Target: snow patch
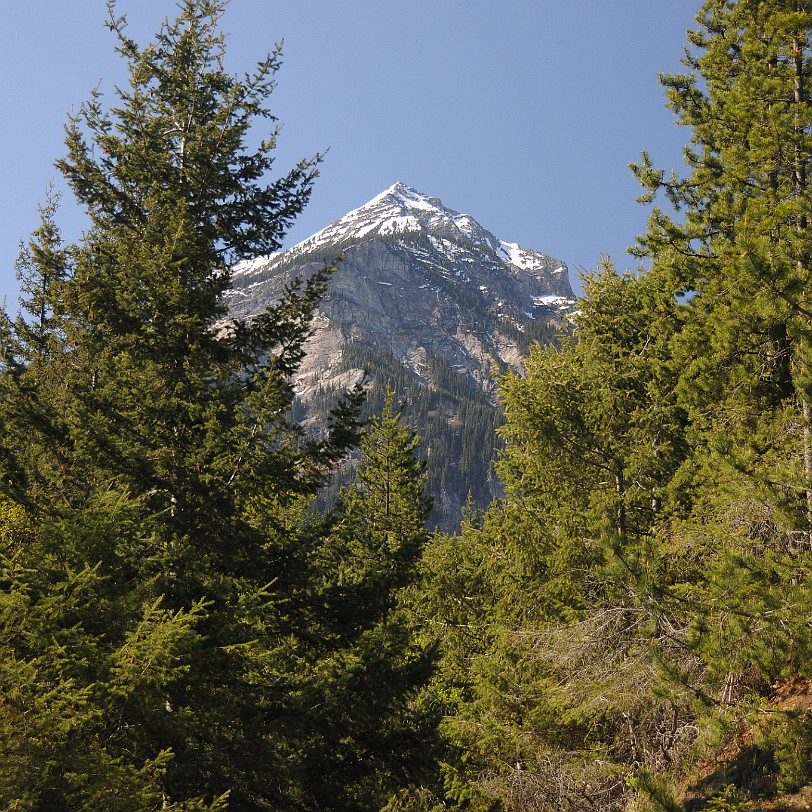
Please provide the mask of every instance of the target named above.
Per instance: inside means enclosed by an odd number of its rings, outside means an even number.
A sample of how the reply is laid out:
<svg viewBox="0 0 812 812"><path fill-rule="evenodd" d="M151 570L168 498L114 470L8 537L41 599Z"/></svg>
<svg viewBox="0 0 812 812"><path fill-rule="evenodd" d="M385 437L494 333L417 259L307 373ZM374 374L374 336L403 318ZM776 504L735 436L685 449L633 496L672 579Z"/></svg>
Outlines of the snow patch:
<svg viewBox="0 0 812 812"><path fill-rule="evenodd" d="M540 306L553 307L560 306L571 303L572 300L568 298L554 295L544 295L546 296L534 297L532 303L536 306Z"/></svg>
<svg viewBox="0 0 812 812"><path fill-rule="evenodd" d="M549 259L548 255L532 249L527 249L523 248L516 243L510 243L501 241L498 251L503 256L514 266L522 270L529 271L543 271ZM559 271L566 270L564 266L560 266Z"/></svg>

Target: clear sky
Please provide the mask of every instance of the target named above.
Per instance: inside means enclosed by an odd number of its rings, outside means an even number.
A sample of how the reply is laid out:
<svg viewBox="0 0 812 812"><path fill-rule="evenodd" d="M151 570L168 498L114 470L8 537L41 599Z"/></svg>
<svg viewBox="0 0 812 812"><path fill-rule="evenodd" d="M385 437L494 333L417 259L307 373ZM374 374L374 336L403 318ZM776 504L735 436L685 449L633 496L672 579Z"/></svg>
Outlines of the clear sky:
<svg viewBox="0 0 812 812"><path fill-rule="evenodd" d="M270 106L284 126L276 156L280 174L301 158L329 149L309 205L288 236L288 246L303 239L399 180L473 217L503 240L542 250L568 263L572 274L594 268L604 254L622 268L635 266L624 250L645 227L648 209L634 202L640 190L628 167L646 147L659 167L679 169L689 132L676 126L664 103L657 72L679 70L686 29L691 27L700 0L333 0L231 0L222 23L229 37L229 69L247 71L279 40L284 40L285 59ZM4 4L0 54L0 153L3 157L2 210L0 214L0 295L15 312L17 291L13 268L20 241L38 224L37 208L50 181L61 184L52 162L63 153L63 125L98 82L112 103L114 85L126 78L106 21L105 0L29 0ZM144 45L166 16L175 16L175 0L118 0L118 10L128 15L131 35ZM67 193L60 217L67 238L76 238L81 222Z"/></svg>

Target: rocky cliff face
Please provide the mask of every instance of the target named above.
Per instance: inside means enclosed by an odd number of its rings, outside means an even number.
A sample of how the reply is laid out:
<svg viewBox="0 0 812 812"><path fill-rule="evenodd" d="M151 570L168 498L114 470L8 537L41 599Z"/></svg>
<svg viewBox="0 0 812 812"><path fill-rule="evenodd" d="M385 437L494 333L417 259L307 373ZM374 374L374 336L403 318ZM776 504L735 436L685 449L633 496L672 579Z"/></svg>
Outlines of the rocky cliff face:
<svg viewBox="0 0 812 812"><path fill-rule="evenodd" d="M241 263L233 268L233 285L228 302L234 317L250 318L280 296L285 285L343 254L329 293L319 311L297 387L304 408L324 405L331 395L362 377L369 363L373 385L390 381L410 403L409 416L423 435L438 522L447 528L458 522L459 508L471 492L476 503L484 505L496 492L491 462L495 445L493 430L498 422L495 372L509 368L519 369L531 340L548 340L575 304L566 264L545 254L500 240L469 216L447 209L440 201L399 183L299 245L272 256ZM379 397L373 387L370 407L376 406Z"/></svg>

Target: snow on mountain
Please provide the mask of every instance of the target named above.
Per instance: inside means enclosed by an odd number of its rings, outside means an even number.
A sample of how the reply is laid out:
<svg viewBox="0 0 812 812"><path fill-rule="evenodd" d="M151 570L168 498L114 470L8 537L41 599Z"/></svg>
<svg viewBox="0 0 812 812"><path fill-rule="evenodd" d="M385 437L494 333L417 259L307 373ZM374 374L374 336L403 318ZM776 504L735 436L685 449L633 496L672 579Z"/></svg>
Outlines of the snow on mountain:
<svg viewBox="0 0 812 812"><path fill-rule="evenodd" d="M438 522L450 531L470 493L478 507L484 507L496 494L498 483L491 467L498 443L493 429L499 423L495 371L520 370L532 341L549 341L565 324L575 302L564 263L550 255L499 239L470 216L445 207L441 201L399 182L291 249L235 265L227 301L233 318L250 319L274 303L295 280L311 275L338 254L343 256L316 313L296 382L298 404L316 419L332 396L364 378L379 394L389 381L398 383L399 395L424 409L408 417L426 440L429 482Z"/></svg>
<svg viewBox="0 0 812 812"><path fill-rule="evenodd" d="M429 197L402 183L398 182L378 195L366 204L354 210L294 248L312 249L326 243L336 246L349 239L358 239L373 234L385 235L400 232L428 231L466 239L477 244L486 244L496 248L500 242L468 215L459 213L445 207L438 198Z"/></svg>
<svg viewBox="0 0 812 812"><path fill-rule="evenodd" d="M320 304L320 331L337 336L317 375L312 376L314 386L321 386L336 358L341 357L341 343L348 341L387 349L418 377L423 376L421 354L447 357L454 369L464 371L474 385L494 394L493 365L505 364L520 369L530 341L565 322L575 303L565 264L547 254L501 240L480 225L472 216L449 209L438 198L428 196L402 183L396 183L375 197L290 249L240 263L232 269L232 288L227 297L232 316L249 319L275 301L295 278L315 272L327 260L343 254L326 299ZM315 369L320 361L312 350L305 366Z"/></svg>
<svg viewBox="0 0 812 812"><path fill-rule="evenodd" d="M462 242L488 249L515 268L532 273L542 271L549 272L549 256L541 252L501 240L485 229L472 216L449 209L437 197L429 197L398 181L362 206L349 212L320 231L289 249L267 257L262 257L241 262L232 268L232 276L252 275L282 253L288 259L314 252L326 246L338 251L347 243L377 236L424 232L433 236L436 248L453 259L456 244ZM566 280L567 268L563 263L551 273L563 274Z"/></svg>

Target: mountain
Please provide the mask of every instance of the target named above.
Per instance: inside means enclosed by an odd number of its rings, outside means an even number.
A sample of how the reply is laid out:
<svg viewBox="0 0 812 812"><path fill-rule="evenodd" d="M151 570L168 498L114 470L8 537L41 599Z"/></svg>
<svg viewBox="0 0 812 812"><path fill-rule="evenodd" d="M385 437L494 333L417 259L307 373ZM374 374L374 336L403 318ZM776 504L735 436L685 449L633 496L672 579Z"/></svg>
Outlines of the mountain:
<svg viewBox="0 0 812 812"><path fill-rule="evenodd" d="M575 303L565 263L546 254L500 240L469 215L458 212L402 183L398 183L291 249L234 265L228 304L234 318L249 319L277 299L296 276L305 276L340 255L344 255L328 296L321 304L297 386L301 410L323 408L341 391L362 377L367 366L373 381L369 408L376 409L388 380L408 404L407 417L420 431L428 464L430 487L435 498L435 521L447 529L458 524L460 509L470 496L476 506L485 506L498 491L492 465L497 445L495 430L500 422L494 373L519 368L532 340L551 341Z"/></svg>

